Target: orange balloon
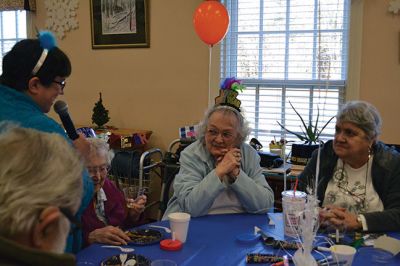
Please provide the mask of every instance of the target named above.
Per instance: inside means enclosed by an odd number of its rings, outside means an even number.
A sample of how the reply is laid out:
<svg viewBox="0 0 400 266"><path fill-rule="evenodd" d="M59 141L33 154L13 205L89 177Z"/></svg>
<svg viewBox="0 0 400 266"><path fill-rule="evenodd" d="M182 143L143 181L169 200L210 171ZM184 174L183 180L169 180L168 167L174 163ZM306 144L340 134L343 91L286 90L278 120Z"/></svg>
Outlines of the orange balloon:
<svg viewBox="0 0 400 266"><path fill-rule="evenodd" d="M195 30L200 39L207 44L212 46L216 44L222 40L225 36L227 32L229 24L229 16L227 11L224 5L217 1L205 1L198 6L195 11L193 17L193 22Z"/></svg>

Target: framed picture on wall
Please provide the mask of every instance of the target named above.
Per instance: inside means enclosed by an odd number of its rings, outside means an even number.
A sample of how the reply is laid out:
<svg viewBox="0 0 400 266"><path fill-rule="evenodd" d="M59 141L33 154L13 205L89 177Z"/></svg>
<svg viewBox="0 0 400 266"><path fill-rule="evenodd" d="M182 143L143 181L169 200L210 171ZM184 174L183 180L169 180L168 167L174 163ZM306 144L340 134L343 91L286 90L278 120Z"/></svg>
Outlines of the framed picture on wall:
<svg viewBox="0 0 400 266"><path fill-rule="evenodd" d="M133 48L140 47L150 47L149 34L149 19L148 0L90 0L91 17L92 49L117 48L129 47Z"/></svg>

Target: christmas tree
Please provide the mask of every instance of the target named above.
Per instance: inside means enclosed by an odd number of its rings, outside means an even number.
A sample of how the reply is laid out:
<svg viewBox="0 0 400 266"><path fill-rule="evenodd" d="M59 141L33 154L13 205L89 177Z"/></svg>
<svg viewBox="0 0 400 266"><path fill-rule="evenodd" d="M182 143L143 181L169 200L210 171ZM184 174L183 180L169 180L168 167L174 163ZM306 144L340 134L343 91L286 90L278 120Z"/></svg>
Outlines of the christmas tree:
<svg viewBox="0 0 400 266"><path fill-rule="evenodd" d="M110 119L108 115L109 111L106 109L105 108L102 102L102 95L103 94L99 93L100 97L99 101L95 103L95 105L93 109L92 119L92 123L96 124L97 126L97 128L102 128Z"/></svg>

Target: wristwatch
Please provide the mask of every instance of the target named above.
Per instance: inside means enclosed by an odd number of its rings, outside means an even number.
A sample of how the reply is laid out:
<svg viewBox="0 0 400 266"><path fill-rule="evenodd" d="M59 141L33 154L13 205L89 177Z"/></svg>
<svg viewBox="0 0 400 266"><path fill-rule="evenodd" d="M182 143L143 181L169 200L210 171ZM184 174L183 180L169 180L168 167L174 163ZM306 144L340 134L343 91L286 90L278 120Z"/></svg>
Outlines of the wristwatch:
<svg viewBox="0 0 400 266"><path fill-rule="evenodd" d="M356 219L359 225L359 228L363 230L363 225L361 215L357 215L357 219Z"/></svg>

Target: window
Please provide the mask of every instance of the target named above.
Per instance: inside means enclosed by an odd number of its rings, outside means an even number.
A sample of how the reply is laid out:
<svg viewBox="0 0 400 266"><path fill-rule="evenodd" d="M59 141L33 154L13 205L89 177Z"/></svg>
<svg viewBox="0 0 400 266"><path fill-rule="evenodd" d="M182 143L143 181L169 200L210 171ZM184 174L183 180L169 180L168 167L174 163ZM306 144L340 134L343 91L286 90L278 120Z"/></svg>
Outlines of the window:
<svg viewBox="0 0 400 266"><path fill-rule="evenodd" d="M300 122L298 117L290 106L290 102L302 116L307 124L310 120L315 122L319 110L319 129L327 121L336 114L344 99L345 88L347 76L348 46L348 26L350 4L350 0L225 0L224 3L230 15L230 28L221 46L221 79L234 76L243 81L247 88L239 97L252 130L251 137L257 137L262 144L268 144L273 138L280 139L285 134L278 124L277 120L292 131L301 133ZM335 121L333 120L323 132L322 139L333 138ZM298 140L294 135L288 134L285 137L289 140Z"/></svg>
<svg viewBox="0 0 400 266"><path fill-rule="evenodd" d="M14 44L20 40L27 38L26 15L26 11L0 11L0 61L2 61L3 56L12 48ZM0 73L2 73L2 66L0 63Z"/></svg>

